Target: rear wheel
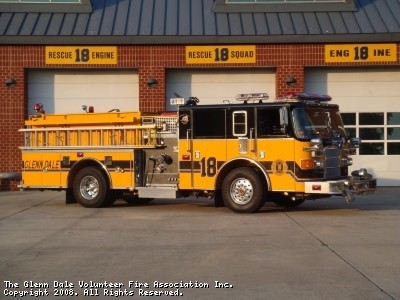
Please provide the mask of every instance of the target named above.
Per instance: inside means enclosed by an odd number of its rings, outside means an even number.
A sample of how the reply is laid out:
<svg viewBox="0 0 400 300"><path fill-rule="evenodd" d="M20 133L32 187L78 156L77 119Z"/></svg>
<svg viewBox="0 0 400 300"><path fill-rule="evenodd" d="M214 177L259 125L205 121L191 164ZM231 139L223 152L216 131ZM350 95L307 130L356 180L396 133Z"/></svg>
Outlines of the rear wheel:
<svg viewBox="0 0 400 300"><path fill-rule="evenodd" d="M247 168L237 168L228 173L222 183L222 187L221 191L223 200L226 206L227 206L232 210L239 213L253 213L258 211L264 204L264 193L261 179L253 169Z"/></svg>
<svg viewBox="0 0 400 300"><path fill-rule="evenodd" d="M73 185L73 189L74 195L76 199L82 206L92 208L103 207L112 204L114 198L110 196L108 184L104 176L101 171L94 167L86 167L78 172L78 173L74 179Z"/></svg>

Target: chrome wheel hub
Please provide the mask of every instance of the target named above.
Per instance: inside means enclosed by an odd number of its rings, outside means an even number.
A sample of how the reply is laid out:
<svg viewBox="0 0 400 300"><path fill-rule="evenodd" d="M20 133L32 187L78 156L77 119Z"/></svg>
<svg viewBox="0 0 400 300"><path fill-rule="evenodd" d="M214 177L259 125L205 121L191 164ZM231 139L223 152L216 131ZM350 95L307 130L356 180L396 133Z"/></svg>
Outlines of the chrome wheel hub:
<svg viewBox="0 0 400 300"><path fill-rule="evenodd" d="M80 190L81 194L85 199L90 200L96 198L99 192L99 184L97 180L97 179L92 176L85 176L81 181L80 186Z"/></svg>
<svg viewBox="0 0 400 300"><path fill-rule="evenodd" d="M238 178L232 182L230 189L230 195L232 199L235 203L240 205L244 205L248 203L252 200L253 196L253 187L251 183L248 179L242 178Z"/></svg>

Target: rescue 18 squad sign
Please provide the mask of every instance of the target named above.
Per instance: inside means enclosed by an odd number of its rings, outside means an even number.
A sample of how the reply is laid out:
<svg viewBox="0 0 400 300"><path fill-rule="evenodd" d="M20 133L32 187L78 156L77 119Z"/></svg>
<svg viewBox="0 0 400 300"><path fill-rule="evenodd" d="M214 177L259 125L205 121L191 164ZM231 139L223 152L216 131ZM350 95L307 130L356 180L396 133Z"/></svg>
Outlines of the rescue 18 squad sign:
<svg viewBox="0 0 400 300"><path fill-rule="evenodd" d="M220 46L186 46L186 64L235 64L252 63L256 63L256 45L230 45L224 46L218 45Z"/></svg>

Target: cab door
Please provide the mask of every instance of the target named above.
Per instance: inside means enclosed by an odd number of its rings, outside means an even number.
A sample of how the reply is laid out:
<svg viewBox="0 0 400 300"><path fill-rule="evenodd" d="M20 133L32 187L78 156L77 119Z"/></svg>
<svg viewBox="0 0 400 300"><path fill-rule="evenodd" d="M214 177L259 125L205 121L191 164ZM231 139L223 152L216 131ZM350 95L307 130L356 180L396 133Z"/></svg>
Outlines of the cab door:
<svg viewBox="0 0 400 300"><path fill-rule="evenodd" d="M226 109L222 107L194 107L191 109L185 110L181 110L179 114L179 146L180 172L180 188L202 189L207 190L213 190L215 185L215 181L219 168L226 160Z"/></svg>
<svg viewBox="0 0 400 300"><path fill-rule="evenodd" d="M296 182L295 175L295 141L293 137L288 134L289 121L288 110L282 106L266 106L257 108L256 118L257 122L257 152L258 160L264 167L267 171L272 191L294 191Z"/></svg>

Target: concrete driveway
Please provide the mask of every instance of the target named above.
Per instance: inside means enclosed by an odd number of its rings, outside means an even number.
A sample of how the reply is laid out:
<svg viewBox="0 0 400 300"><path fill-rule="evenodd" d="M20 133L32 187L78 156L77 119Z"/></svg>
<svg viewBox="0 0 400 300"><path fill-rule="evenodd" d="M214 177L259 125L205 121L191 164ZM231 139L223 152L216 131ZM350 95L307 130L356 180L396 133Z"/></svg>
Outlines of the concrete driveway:
<svg viewBox="0 0 400 300"><path fill-rule="evenodd" d="M148 205L136 206L120 201L110 208L88 209L75 204L64 205L65 192L0 192L0 283L2 287L0 299L11 299L22 296L39 299L83 299L98 295L97 299L128 299L153 296L163 299L174 297L186 299L362 299L400 299L400 188L379 188L375 195L359 196L354 203L348 204L338 197L306 202L296 209L284 210L268 202L260 213L249 215L236 214L225 208L215 208L210 200L198 199L156 200Z"/></svg>

